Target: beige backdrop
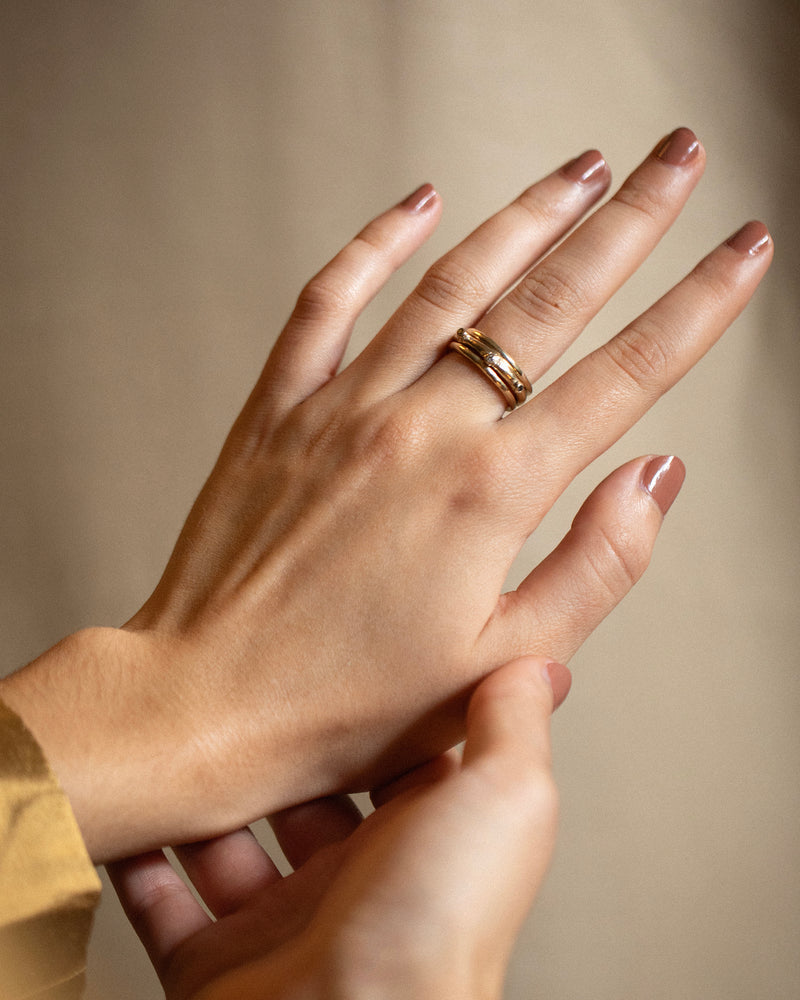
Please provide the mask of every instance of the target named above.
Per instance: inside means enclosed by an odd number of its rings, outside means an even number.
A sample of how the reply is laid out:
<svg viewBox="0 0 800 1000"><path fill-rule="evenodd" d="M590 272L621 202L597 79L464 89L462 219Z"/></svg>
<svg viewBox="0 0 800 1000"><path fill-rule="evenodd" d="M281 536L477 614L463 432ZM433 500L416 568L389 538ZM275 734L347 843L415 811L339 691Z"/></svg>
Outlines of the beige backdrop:
<svg viewBox="0 0 800 1000"><path fill-rule="evenodd" d="M700 367L570 491L520 563L520 574L556 540L582 495L621 460L646 452L678 452L689 466L686 488L668 519L647 579L574 659L575 687L556 723L557 763L563 795L563 828L556 864L513 960L507 996L563 1000L786 998L800 996L800 880L798 872L800 666L797 647L798 533L798 162L800 151L797 0L604 0L600 2L215 2L70 0L66 3L5 0L0 17L2 64L2 450L0 615L8 670L70 631L89 623L120 623L153 586L186 511L302 282L372 215L430 178L446 198L446 216L435 238L371 309L359 331L363 341L436 255L532 180L588 146L602 147L619 180L663 134L681 123L694 126L709 150L708 174L683 216L649 263L588 331L581 348L605 338L749 216L769 221L779 250L776 264L750 309ZM105 895L93 942L89 998L153 999L160 991L111 894Z"/></svg>

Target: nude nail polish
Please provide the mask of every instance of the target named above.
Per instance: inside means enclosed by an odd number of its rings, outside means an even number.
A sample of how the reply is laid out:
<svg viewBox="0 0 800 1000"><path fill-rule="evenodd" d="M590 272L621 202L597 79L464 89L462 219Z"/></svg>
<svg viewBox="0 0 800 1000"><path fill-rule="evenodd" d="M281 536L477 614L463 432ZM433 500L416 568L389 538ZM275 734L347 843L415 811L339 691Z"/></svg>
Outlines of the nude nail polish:
<svg viewBox="0 0 800 1000"><path fill-rule="evenodd" d="M684 482L686 470L682 461L674 456L659 456L652 459L645 468L642 477L642 483L646 491L650 494L657 504L663 515L667 513L677 496Z"/></svg>
<svg viewBox="0 0 800 1000"><path fill-rule="evenodd" d="M570 670L565 666L556 662L549 662L542 670L542 674L544 678L550 685L553 691L553 711L561 705L566 698L570 690L572 682L572 676Z"/></svg>
<svg viewBox="0 0 800 1000"><path fill-rule="evenodd" d="M435 201L436 197L436 192L434 188L430 183L426 183L417 189L401 202L399 207L403 208L412 213L420 213L431 207Z"/></svg>
<svg viewBox="0 0 800 1000"><path fill-rule="evenodd" d="M745 256L755 256L764 250L770 242L770 235L765 225L758 221L749 221L726 241L726 245Z"/></svg>
<svg viewBox="0 0 800 1000"><path fill-rule="evenodd" d="M607 165L601 153L596 150L588 150L576 158L570 161L560 169L560 173L568 180L585 185L596 183L606 179L609 173Z"/></svg>
<svg viewBox="0 0 800 1000"><path fill-rule="evenodd" d="M653 152L654 156L663 162L673 166L683 166L690 162L697 154L700 148L700 143L693 131L684 127L677 129L663 139L656 147Z"/></svg>

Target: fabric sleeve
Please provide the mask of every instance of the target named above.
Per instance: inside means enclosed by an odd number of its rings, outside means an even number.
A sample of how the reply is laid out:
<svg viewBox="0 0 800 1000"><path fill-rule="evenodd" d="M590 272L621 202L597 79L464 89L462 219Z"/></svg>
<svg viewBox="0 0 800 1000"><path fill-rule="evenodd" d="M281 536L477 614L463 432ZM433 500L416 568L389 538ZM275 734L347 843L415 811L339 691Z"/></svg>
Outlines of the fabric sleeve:
<svg viewBox="0 0 800 1000"><path fill-rule="evenodd" d="M38 1000L72 1000L81 996L85 978L86 952L94 911L100 896L100 881L87 852L68 801L48 765L40 748L20 718L0 701L0 996L5 1000L34 997Z"/></svg>

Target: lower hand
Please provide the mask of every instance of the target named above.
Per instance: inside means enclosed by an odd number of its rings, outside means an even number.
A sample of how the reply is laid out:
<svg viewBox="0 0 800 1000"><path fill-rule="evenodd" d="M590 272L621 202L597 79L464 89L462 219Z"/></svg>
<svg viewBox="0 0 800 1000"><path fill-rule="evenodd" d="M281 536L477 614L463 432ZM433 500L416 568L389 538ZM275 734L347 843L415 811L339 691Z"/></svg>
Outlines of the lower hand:
<svg viewBox="0 0 800 1000"><path fill-rule="evenodd" d="M161 979L168 1000L272 999L283 1000L442 998L485 1000L500 996L512 945L549 864L555 838L557 801L550 765L549 717L555 700L563 699L570 683L567 669L532 657L505 666L482 682L471 699L463 763L453 754L435 760L373 795L378 810L363 821L349 798L328 798L290 809L271 819L280 844L296 871L283 879L248 829L175 851L183 866L217 920L211 920L160 851L109 866L112 881Z"/></svg>

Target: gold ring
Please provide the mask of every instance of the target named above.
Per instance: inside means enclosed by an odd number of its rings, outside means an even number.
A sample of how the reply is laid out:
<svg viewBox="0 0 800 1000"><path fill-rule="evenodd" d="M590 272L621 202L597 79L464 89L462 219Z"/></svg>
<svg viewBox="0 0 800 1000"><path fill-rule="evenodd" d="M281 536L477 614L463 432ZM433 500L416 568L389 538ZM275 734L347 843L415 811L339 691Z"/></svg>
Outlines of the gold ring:
<svg viewBox="0 0 800 1000"><path fill-rule="evenodd" d="M448 349L460 354L478 368L500 392L506 402L508 411L513 410L524 403L532 392L531 383L519 367L503 349L493 340L475 328L459 328L455 335L448 345Z"/></svg>

